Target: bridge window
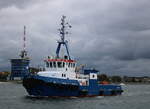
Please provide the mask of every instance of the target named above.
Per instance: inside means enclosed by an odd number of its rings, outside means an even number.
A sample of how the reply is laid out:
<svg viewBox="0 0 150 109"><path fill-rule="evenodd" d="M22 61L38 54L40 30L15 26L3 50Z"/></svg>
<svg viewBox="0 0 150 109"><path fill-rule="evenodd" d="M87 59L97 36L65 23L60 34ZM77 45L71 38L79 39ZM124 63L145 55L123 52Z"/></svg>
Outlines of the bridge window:
<svg viewBox="0 0 150 109"><path fill-rule="evenodd" d="M73 63L73 67L75 67L75 63Z"/></svg>
<svg viewBox="0 0 150 109"><path fill-rule="evenodd" d="M57 62L58 68L61 68L62 66L62 62Z"/></svg>
<svg viewBox="0 0 150 109"><path fill-rule="evenodd" d="M62 74L62 77L66 77L66 74Z"/></svg>
<svg viewBox="0 0 150 109"><path fill-rule="evenodd" d="M65 67L65 62L63 62L63 67Z"/></svg>
<svg viewBox="0 0 150 109"><path fill-rule="evenodd" d="M49 62L46 62L46 67L49 67Z"/></svg>
<svg viewBox="0 0 150 109"><path fill-rule="evenodd" d="M93 75L93 79L95 76L96 75Z"/></svg>
<svg viewBox="0 0 150 109"><path fill-rule="evenodd" d="M68 67L70 67L70 63L69 62Z"/></svg>
<svg viewBox="0 0 150 109"><path fill-rule="evenodd" d="M50 66L52 69L52 62L50 62Z"/></svg>
<svg viewBox="0 0 150 109"><path fill-rule="evenodd" d="M56 67L56 62L53 62L53 65L55 69Z"/></svg>
<svg viewBox="0 0 150 109"><path fill-rule="evenodd" d="M75 67L75 63L72 63L72 67L74 68Z"/></svg>

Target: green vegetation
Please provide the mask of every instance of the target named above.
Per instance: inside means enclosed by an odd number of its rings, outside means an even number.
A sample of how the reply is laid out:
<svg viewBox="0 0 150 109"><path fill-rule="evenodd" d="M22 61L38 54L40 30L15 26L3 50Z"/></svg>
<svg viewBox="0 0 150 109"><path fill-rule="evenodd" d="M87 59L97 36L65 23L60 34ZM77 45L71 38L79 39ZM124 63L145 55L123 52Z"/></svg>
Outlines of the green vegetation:
<svg viewBox="0 0 150 109"><path fill-rule="evenodd" d="M100 82L105 81L110 81L108 76L105 74L100 74L102 75L98 75L98 79Z"/></svg>
<svg viewBox="0 0 150 109"><path fill-rule="evenodd" d="M0 81L6 81L8 76L10 73L11 72L4 71L2 72L0 72Z"/></svg>
<svg viewBox="0 0 150 109"><path fill-rule="evenodd" d="M131 77L125 76L123 77L115 75L117 76L108 76L105 74L101 74L99 75L98 76L98 80L101 82L108 81L106 82L115 83L123 83L121 82L126 83L150 83L150 77L145 76L143 77Z"/></svg>

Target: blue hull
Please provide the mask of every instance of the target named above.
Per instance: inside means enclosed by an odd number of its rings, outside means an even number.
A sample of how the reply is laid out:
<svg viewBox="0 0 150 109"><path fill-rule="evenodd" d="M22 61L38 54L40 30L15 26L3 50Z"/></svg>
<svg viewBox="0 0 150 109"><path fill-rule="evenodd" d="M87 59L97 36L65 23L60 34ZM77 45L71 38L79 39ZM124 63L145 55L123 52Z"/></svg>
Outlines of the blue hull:
<svg viewBox="0 0 150 109"><path fill-rule="evenodd" d="M119 95L123 92L121 86L119 85L114 85L108 84L109 85L96 84L99 82L96 80L89 80L89 85L87 86L80 86L77 80L62 79L46 77L36 76L28 76L23 79L23 85L29 94L29 95L33 96L48 97L78 97L95 96L106 96Z"/></svg>

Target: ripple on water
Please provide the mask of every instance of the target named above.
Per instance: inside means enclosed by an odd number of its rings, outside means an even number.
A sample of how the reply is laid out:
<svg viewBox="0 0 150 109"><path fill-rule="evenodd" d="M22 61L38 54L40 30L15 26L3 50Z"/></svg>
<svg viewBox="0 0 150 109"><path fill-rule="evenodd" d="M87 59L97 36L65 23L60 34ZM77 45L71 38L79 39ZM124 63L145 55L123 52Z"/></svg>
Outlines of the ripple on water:
<svg viewBox="0 0 150 109"><path fill-rule="evenodd" d="M21 84L9 83L0 83L0 109L23 109L21 108L30 109L74 109L128 109L126 108L131 109L129 108L136 109L149 109L146 107L150 107L150 102L149 104L150 98L150 85L129 85L123 86L124 92L121 96L102 97L100 96L91 98L85 97L87 98L76 98L78 97L72 98L31 98L27 96L27 92L26 91L22 86Z"/></svg>

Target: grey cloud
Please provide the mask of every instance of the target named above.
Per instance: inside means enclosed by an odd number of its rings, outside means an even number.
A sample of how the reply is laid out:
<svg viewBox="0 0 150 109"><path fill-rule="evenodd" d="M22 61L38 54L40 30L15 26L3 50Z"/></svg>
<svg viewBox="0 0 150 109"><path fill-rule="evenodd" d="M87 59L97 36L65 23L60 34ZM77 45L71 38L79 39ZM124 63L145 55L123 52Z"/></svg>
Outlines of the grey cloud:
<svg viewBox="0 0 150 109"><path fill-rule="evenodd" d="M77 0L57 0L53 1L47 0L46 3L42 1L38 0L24 1L8 0L6 1L0 1L0 7L4 9L0 15L1 20L0 23L0 29L1 37L3 37L2 41L0 44L1 48L0 49L1 54L0 57L0 61L4 64L0 64L1 68L5 68L8 66L8 62L6 63L7 58L12 58L17 56L21 48L22 43L21 42L22 29L24 24L28 25L27 26L27 32L28 44L27 48L32 59L32 65L37 66L38 64L43 65L42 61L46 56L51 54L55 54L56 45L56 41L59 37L57 33L57 30L59 26L59 22L61 14L65 14L72 25L71 34L66 37L71 45L69 45L70 50L72 55L78 60L82 63L88 64L88 66L96 68L103 72L110 74L130 75L133 74L141 75L141 71L143 75L150 75L150 70L148 64L150 64L149 59L150 61L150 48L149 50L150 42L149 44L150 38L150 25L149 21L150 17L149 13L150 9L150 4L149 0L136 0L136 2L133 0L108 0L110 1L102 0L94 0L90 1L84 0L81 1Z"/></svg>
<svg viewBox="0 0 150 109"><path fill-rule="evenodd" d="M0 9L6 8L9 7L14 6L21 9L24 8L29 5L33 5L32 4L37 2L38 1L42 1L40 0L1 0L0 3Z"/></svg>

